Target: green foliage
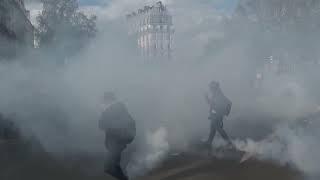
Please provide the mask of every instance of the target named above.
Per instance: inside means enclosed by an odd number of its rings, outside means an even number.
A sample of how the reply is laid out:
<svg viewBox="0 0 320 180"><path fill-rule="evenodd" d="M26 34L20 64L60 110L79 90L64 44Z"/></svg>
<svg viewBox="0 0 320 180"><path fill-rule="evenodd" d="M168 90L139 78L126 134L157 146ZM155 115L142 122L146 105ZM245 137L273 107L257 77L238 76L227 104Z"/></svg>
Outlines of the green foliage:
<svg viewBox="0 0 320 180"><path fill-rule="evenodd" d="M62 54L71 55L79 51L86 43L90 38L94 37L97 31L96 26L96 16L86 16L83 12L79 11L78 0L41 0L43 4L43 9L42 13L38 15L37 19L38 25L38 30L36 34L38 42L40 48L45 47L55 50ZM69 53L62 53L67 52Z"/></svg>

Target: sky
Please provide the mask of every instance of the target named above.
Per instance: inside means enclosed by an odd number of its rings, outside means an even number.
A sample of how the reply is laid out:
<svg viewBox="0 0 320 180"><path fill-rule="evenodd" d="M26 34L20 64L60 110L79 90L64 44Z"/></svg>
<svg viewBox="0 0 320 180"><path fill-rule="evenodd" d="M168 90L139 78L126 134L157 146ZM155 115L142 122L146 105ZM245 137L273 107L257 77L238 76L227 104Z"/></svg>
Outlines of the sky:
<svg viewBox="0 0 320 180"><path fill-rule="evenodd" d="M98 5L103 4L107 2L106 0L80 0L80 4L83 5Z"/></svg>
<svg viewBox="0 0 320 180"><path fill-rule="evenodd" d="M236 4L238 0L218 0L217 2L213 3L212 4L218 9L229 11L232 11L236 5ZM112 1L117 1L115 0L80 0L80 4L83 5L107 5L108 3ZM198 0L198 2L202 2L209 3L211 1L212 3L212 0Z"/></svg>
<svg viewBox="0 0 320 180"><path fill-rule="evenodd" d="M214 1L213 5L217 8L222 9L232 10L235 7L238 0L196 0L200 3L209 3ZM80 5L84 6L91 5L107 5L111 2L119 1L117 0L79 0ZM26 0L27 3L34 2L39 2L39 0ZM133 1L135 0L130 0Z"/></svg>
<svg viewBox="0 0 320 180"><path fill-rule="evenodd" d="M79 0L80 5L82 10L90 14L98 15L99 19L105 22L105 18L115 18L120 16L129 12L133 9L136 9L144 5L148 4L152 4L159 0ZM236 6L239 0L184 0L186 1L178 0L161 0L175 10L180 9L183 14L187 8L192 11L201 11L205 9L207 16L215 16L215 13L219 11L226 14L231 14ZM32 23L36 26L36 22L35 18L41 11L42 7L38 0L26 0L26 8L31 11L31 19Z"/></svg>

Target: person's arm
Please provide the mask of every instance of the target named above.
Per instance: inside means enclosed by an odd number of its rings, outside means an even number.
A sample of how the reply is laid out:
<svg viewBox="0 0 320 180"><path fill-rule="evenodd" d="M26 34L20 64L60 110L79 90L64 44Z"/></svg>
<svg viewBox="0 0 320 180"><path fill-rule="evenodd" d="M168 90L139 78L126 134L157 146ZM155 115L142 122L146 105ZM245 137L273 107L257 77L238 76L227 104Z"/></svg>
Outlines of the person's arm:
<svg viewBox="0 0 320 180"><path fill-rule="evenodd" d="M212 100L209 96L207 92L205 95L205 100L206 98L207 103L209 106L209 114L212 114L214 111L215 113L215 111L213 107Z"/></svg>

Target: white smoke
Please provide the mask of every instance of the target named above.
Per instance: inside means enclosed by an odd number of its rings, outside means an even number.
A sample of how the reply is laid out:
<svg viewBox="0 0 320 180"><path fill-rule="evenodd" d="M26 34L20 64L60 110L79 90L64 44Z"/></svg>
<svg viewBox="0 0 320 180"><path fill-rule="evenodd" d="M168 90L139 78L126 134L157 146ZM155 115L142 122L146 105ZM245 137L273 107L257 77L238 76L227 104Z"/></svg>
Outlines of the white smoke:
<svg viewBox="0 0 320 180"><path fill-rule="evenodd" d="M236 141L236 145L239 149L250 153L252 157L265 161L269 161L277 163L284 165L288 164L308 175L319 175L320 169L316 164L320 161L320 157L317 153L320 147L320 144L318 140L320 134L319 134L317 130L319 126L315 124L311 125L311 124L307 127L294 126L291 124L285 124L278 127L275 132L265 139L261 141L255 141L251 139L248 139L244 141Z"/></svg>
<svg viewBox="0 0 320 180"><path fill-rule="evenodd" d="M234 102L232 112L225 124L228 132L241 131L236 135L241 135L250 130L260 131L249 127L242 129L234 125L239 121L253 125L264 123L269 126L276 127L278 122L271 121L266 117L251 120L241 120L241 114L266 113L280 117L285 124L291 124L292 118L302 114L315 104L302 85L286 78L279 80L273 77L266 83L264 95L257 100L250 90L247 79L254 75L250 73L253 60L247 55L252 34L250 30L245 34L240 34L213 55L206 55L205 47L212 42L215 46L215 40L225 38L227 29L221 24L226 16L214 10L208 1L180 0L165 1L173 15L176 32L175 37L175 62L158 65L145 63L135 56L133 45L136 40L128 38L124 23L124 15L143 6L156 2L145 0L114 0L106 7L82 7L88 12L96 12L99 18L99 34L93 43L76 57L70 58L64 67L57 67L47 61L56 60L56 57L43 57L41 63L26 59L25 63L1 64L0 69L0 79L2 84L0 88L1 106L3 113L17 113L22 120L21 125L31 129L49 152L80 152L84 151L90 154L105 153L103 145L103 133L98 130L97 123L100 113L101 97L104 91L114 90L117 94L128 106L129 110L137 122L138 134L136 141L133 145L136 151L129 161L128 171L131 175L136 176L149 170L163 160L170 149L183 144L190 139L206 136L208 131L207 108L203 95L207 88L207 84L212 80L220 80L223 92ZM280 125L266 140L258 141L251 139L236 142L237 148L254 153L258 159L282 163L288 163L307 173L316 173L320 171L316 163L319 162L318 150L319 146L317 139L320 137L316 130L308 132L298 132L285 125ZM59 123L52 125L51 119L46 116L46 111L53 111L61 109L66 114L68 127L66 135L61 135ZM287 89L293 92L286 95ZM254 105L254 109L245 109ZM216 51L215 47L208 51Z"/></svg>
<svg viewBox="0 0 320 180"><path fill-rule="evenodd" d="M152 170L154 168L166 157L170 147L169 146L167 134L168 133L166 129L162 127L161 127L153 132L147 132L146 136L147 140L146 141L146 145L142 148L146 148L142 152L138 152L133 156L135 156L132 160L132 161L128 166L127 170L129 174L131 177L140 176L147 172Z"/></svg>
<svg viewBox="0 0 320 180"><path fill-rule="evenodd" d="M152 169L155 164L159 162L158 161L164 158L169 149L169 146L167 138L167 133L166 129L162 128L159 129L152 133L150 131L147 135L147 143L150 147L150 151L152 152L146 154L146 161L147 161L146 165Z"/></svg>

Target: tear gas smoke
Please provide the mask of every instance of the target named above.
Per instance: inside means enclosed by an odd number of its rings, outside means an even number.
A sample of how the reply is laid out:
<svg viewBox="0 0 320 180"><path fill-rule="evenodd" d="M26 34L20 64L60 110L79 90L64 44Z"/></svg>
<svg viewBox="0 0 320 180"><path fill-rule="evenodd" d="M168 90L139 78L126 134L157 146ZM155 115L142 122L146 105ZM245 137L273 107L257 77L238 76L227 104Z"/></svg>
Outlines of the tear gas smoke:
<svg viewBox="0 0 320 180"><path fill-rule="evenodd" d="M99 35L92 43L88 44L88 49L75 57L68 59L62 68L49 61L58 61L55 56L45 55L38 61L32 57L9 63L2 63L0 67L0 95L1 99L0 106L2 112L6 114L15 113L19 124L27 135L31 133L37 137L48 152L55 156L85 152L89 154L104 153L103 141L104 136L97 126L101 110L100 105L103 92L111 90L116 92L117 96L128 105L129 111L137 121L138 133L137 138L130 148L136 151L129 161L128 171L134 176L146 171L146 167L154 167L166 154L170 148L183 148L190 139L200 139L207 135L209 122L207 118L208 109L203 96L211 79L221 81L222 90L233 102L232 114L224 124L231 136L248 138L246 141L240 140L236 143L239 148L256 153L258 158L270 160L281 163L290 163L306 173L318 173L320 169L317 165L319 144L316 140L320 137L316 129L302 134L296 132L280 124L290 124L292 119L306 112L316 104L314 94L309 93L311 89L319 89L318 85L306 86L298 80L309 76L308 71L296 77L288 77L296 83L290 83L288 78L280 79L272 77L265 84L262 95L258 99L251 87L251 79L254 75L256 61L249 54L257 50L251 47L252 35L255 30L244 32L238 37L228 39L228 31L222 23L227 18L212 9L204 3L177 0L170 2L170 10L174 15L176 32L175 45L175 58L170 62L144 62L136 55L134 46L135 40L128 37L121 12L134 9L139 4L132 1L115 1L105 9L112 14L100 18ZM214 53L215 49L205 50L209 45L226 40L225 46ZM250 138L261 137L273 133L274 139L256 142ZM276 131L261 134L262 130L253 128L261 124ZM246 137L246 132L253 131L252 137ZM286 97L286 91L293 92Z"/></svg>

